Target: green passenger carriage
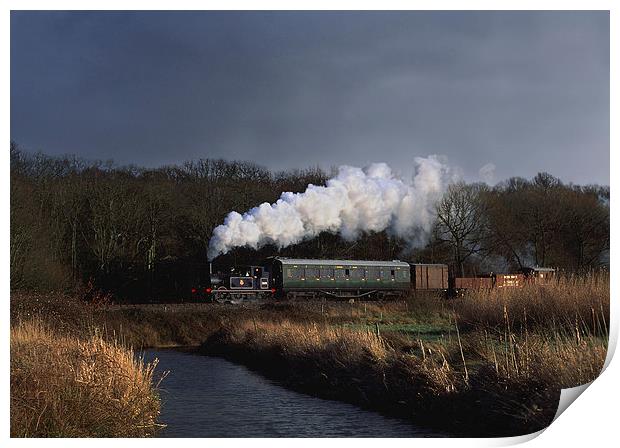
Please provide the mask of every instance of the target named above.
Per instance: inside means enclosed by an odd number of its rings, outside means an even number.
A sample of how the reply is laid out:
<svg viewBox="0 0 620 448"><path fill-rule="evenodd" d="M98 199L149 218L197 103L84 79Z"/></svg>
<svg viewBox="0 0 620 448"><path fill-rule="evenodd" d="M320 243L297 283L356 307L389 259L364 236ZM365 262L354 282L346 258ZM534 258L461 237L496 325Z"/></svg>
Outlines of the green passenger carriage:
<svg viewBox="0 0 620 448"><path fill-rule="evenodd" d="M341 298L376 297L402 296L411 289L410 270L410 264L399 261L332 260L296 259L277 257L273 259L271 268L272 286L280 297L312 297L320 295L325 295Z"/></svg>

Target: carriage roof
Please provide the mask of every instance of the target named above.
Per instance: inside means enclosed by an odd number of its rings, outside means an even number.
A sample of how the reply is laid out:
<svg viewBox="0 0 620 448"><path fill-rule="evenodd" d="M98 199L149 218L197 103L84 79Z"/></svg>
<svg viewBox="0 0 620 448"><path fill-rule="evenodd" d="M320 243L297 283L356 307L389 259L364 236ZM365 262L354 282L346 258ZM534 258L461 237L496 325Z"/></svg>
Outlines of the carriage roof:
<svg viewBox="0 0 620 448"><path fill-rule="evenodd" d="M298 259L281 257L277 257L274 259L285 265L295 265L318 266L348 266L379 267L396 267L409 268L409 264L398 260L385 261L375 260L341 260L311 259Z"/></svg>

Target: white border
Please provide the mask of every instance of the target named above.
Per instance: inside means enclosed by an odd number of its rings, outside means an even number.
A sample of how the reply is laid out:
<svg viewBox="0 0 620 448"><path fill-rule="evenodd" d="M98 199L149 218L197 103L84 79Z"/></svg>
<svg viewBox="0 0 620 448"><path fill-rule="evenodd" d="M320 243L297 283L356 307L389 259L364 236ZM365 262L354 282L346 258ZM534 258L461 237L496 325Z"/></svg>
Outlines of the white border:
<svg viewBox="0 0 620 448"><path fill-rule="evenodd" d="M616 123L618 95L614 85L618 75L617 62L614 51L618 52L618 8L613 8L617 2L600 0L584 1L538 1L528 0L495 2L484 0L446 0L439 3L412 1L385 0L381 2L317 0L310 2L258 1L240 0L225 2L204 2L188 0L167 1L159 0L148 1L118 0L85 2L76 0L51 2L39 0L4 1L5 9L0 27L2 31L1 60L5 61L2 72L2 133L6 145L10 139L10 74L8 69L10 61L10 10L86 9L91 10L117 9L184 10L212 9L217 10L266 10L277 9L300 10L320 9L403 10L409 9L426 10L553 10L559 8L569 10L610 10L611 50L611 100L610 123ZM545 431L530 444L541 446L556 444L569 446L604 445L617 438L615 411L618 403L620 370L617 361L612 363L581 397ZM85 443L103 447L112 444L143 446L166 446L171 442L165 439L136 440L132 439L89 439L65 440L9 439L9 318L8 313L9 279L9 257L8 253L9 235L9 155L5 149L1 158L3 190L6 194L0 196L6 218L2 220L2 267L5 289L5 311L0 322L4 337L0 346L5 363L1 373L2 385L2 438L9 442L3 446L29 446L42 444L61 447L82 447ZM514 444L530 440L532 435L514 438L502 439L387 439L323 439L318 443L330 445L348 443L361 447L375 447L383 442L392 446L408 446L413 443L436 446L449 446L457 443L461 446L497 446ZM291 444L315 448L316 439L189 439L182 441L183 445L232 446L251 443L255 448L287 447ZM618 289L618 272L615 255L618 248L613 227L619 222L616 210L613 206L611 210L612 238L611 289L613 298ZM618 327L618 307L612 299L612 322L608 363L616 347ZM611 125L611 148L617 148L617 130ZM616 167L618 162L617 151L610 151L610 167ZM611 190L615 192L617 169L611 169Z"/></svg>

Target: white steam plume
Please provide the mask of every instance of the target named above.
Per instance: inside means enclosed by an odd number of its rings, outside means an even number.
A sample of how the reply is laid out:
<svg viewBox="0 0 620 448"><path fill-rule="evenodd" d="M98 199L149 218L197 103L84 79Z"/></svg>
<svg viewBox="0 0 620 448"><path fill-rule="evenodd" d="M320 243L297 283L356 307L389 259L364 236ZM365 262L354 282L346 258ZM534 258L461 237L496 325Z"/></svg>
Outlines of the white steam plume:
<svg viewBox="0 0 620 448"><path fill-rule="evenodd" d="M387 230L391 233L404 238L412 244L419 244L427 237L435 216L434 206L441 197L448 182L449 168L436 156L415 159L415 173L411 182L406 182L394 176L389 166L384 163L373 164L363 169L347 166L340 167L337 176L327 181L326 186L309 185L303 193L284 192L275 204L264 203L250 210L242 215L234 211L228 214L223 224L215 228L209 244L208 256L210 260L236 247L246 246L256 249L268 244L285 247L316 236L323 231L338 233L345 239L352 240L358 237L362 232Z"/></svg>

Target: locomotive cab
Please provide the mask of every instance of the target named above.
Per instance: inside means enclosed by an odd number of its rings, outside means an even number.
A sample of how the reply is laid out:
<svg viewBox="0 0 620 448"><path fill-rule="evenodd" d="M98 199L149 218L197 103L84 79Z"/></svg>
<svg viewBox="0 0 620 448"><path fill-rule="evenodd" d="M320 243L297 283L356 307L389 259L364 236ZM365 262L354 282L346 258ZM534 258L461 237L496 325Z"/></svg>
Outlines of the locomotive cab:
<svg viewBox="0 0 620 448"><path fill-rule="evenodd" d="M215 275L211 274L211 287L209 292L213 300L217 301L221 300L244 299L254 299L269 296L274 293L270 287L270 270L268 266L252 265L247 266L233 266L228 272Z"/></svg>
<svg viewBox="0 0 620 448"><path fill-rule="evenodd" d="M231 268L228 285L230 289L259 290L269 290L269 270L264 266L244 266L242 267L237 267Z"/></svg>

